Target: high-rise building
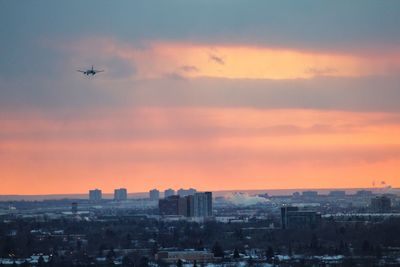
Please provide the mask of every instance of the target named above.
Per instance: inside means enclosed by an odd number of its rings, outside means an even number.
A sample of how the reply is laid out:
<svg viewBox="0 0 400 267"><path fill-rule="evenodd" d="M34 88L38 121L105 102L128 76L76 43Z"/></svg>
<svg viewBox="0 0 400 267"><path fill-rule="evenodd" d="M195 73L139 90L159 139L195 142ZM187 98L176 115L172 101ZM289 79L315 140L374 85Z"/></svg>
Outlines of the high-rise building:
<svg viewBox="0 0 400 267"><path fill-rule="evenodd" d="M170 188L171 189L166 189L164 192L164 198L169 198L167 197L171 196L175 195L175 190L174 190Z"/></svg>
<svg viewBox="0 0 400 267"><path fill-rule="evenodd" d="M179 203L180 197L177 195L173 195L159 200L159 211L160 215L179 215Z"/></svg>
<svg viewBox="0 0 400 267"><path fill-rule="evenodd" d="M392 211L391 210L391 200L389 197L385 196L377 196L371 199L371 208L373 212L383 213Z"/></svg>
<svg viewBox="0 0 400 267"><path fill-rule="evenodd" d="M187 199L187 210L188 208L187 215L189 217L194 217L194 195L188 195L190 196L186 196L185 199Z"/></svg>
<svg viewBox="0 0 400 267"><path fill-rule="evenodd" d="M92 189L94 190L89 190L89 200L92 201L101 201L102 199L102 191L98 189Z"/></svg>
<svg viewBox="0 0 400 267"><path fill-rule="evenodd" d="M209 217L213 215L212 196L212 192L204 192L202 193L195 193L192 198L189 198L189 202L192 201L192 203L189 203L190 211L190 216L197 217Z"/></svg>
<svg viewBox="0 0 400 267"><path fill-rule="evenodd" d="M153 189L149 191L149 196L150 200L154 201L158 201L159 199L159 190L155 189Z"/></svg>
<svg viewBox="0 0 400 267"><path fill-rule="evenodd" d="M178 215L183 215L181 216L189 217L190 212L190 208L187 196L185 197L181 197L178 195L179 196L178 205Z"/></svg>
<svg viewBox="0 0 400 267"><path fill-rule="evenodd" d="M73 214L77 214L78 212L78 203L77 202L73 202L72 204L71 202L71 211Z"/></svg>
<svg viewBox="0 0 400 267"><path fill-rule="evenodd" d="M206 203L206 216L209 217L213 216L213 201L212 192L204 192L206 200L205 199Z"/></svg>
<svg viewBox="0 0 400 267"><path fill-rule="evenodd" d="M184 197L190 195L194 195L197 191L197 190L192 188L186 189L182 189L182 188L178 190L177 193L180 197Z"/></svg>
<svg viewBox="0 0 400 267"><path fill-rule="evenodd" d="M118 188L120 189L115 189L114 192L114 200L119 201L127 200L127 189L123 188Z"/></svg>
<svg viewBox="0 0 400 267"><path fill-rule="evenodd" d="M295 228L315 228L320 224L321 220L321 214L315 211L301 210L300 211L298 207L289 206L281 208L281 217L282 229Z"/></svg>
<svg viewBox="0 0 400 267"><path fill-rule="evenodd" d="M159 200L159 211L160 215L181 215L187 217L209 217L213 216L213 207L212 192L205 192L203 193L195 193L194 195L190 195L183 197L178 196L180 195L175 195Z"/></svg>

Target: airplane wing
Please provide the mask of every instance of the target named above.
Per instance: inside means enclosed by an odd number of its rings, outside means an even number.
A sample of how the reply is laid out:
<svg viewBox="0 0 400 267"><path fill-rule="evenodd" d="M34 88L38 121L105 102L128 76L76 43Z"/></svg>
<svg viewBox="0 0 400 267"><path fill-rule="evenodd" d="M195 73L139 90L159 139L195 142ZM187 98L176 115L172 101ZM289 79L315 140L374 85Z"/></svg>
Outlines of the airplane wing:
<svg viewBox="0 0 400 267"><path fill-rule="evenodd" d="M93 70L98 73L99 72L104 72L104 70Z"/></svg>
<svg viewBox="0 0 400 267"><path fill-rule="evenodd" d="M85 73L85 71L79 70L77 70L78 72Z"/></svg>

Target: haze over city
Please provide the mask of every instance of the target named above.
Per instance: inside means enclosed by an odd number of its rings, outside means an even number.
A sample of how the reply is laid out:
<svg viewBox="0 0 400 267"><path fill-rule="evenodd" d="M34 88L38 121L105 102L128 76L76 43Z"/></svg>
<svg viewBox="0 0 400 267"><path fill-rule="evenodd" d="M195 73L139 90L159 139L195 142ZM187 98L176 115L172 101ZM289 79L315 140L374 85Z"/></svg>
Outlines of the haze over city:
<svg viewBox="0 0 400 267"><path fill-rule="evenodd" d="M247 189L345 188L399 187L400 146L400 94L399 1L119 1L41 1L0 1L0 194L82 194L95 187L111 193L115 188L124 187L130 192L146 192L153 188L195 188L205 191ZM89 78L76 71L93 66L105 71Z"/></svg>

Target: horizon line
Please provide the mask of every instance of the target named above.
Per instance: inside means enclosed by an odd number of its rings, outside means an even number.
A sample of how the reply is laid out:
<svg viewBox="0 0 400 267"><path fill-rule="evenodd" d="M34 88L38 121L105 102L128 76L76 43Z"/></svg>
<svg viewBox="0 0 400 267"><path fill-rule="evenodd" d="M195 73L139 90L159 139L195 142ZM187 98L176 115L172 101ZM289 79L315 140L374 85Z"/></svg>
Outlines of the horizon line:
<svg viewBox="0 0 400 267"><path fill-rule="evenodd" d="M192 188L200 192L221 192L242 191L276 191L289 190L287 191L298 190L300 191L305 190L356 190L360 189L377 190L386 189L389 187L326 187L316 188L280 188L264 189L266 188L260 189L230 189L208 190L197 190L196 188ZM14 196L50 196L73 195L87 195L90 190L98 189L101 190L100 188L93 188L87 190L86 192L74 193L56 193L34 194L0 194L1 197ZM182 187L178 189L169 188L162 190L155 188L150 189L147 191L137 191L131 192L126 188L129 194L138 194L149 193L150 190L156 189L162 192L168 189L172 189L176 191L180 189L191 189ZM102 192L102 194L114 194L113 190L112 192ZM396 189L394 190L400 189L400 187L390 187L390 189ZM124 187L120 187L115 189L125 188Z"/></svg>

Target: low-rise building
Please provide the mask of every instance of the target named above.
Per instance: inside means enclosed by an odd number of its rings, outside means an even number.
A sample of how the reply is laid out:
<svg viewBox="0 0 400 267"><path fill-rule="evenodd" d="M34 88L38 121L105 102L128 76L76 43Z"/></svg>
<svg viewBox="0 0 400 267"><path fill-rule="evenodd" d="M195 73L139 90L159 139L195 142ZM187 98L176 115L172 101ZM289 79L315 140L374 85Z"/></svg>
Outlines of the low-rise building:
<svg viewBox="0 0 400 267"><path fill-rule="evenodd" d="M297 207L291 206L281 207L281 217L282 229L295 228L314 228L320 225L321 219L321 214L315 211L305 210L301 210Z"/></svg>
<svg viewBox="0 0 400 267"><path fill-rule="evenodd" d="M163 261L167 263L175 263L179 260L190 262L204 263L213 261L215 258L213 253L205 251L161 251L155 254L155 259Z"/></svg>

